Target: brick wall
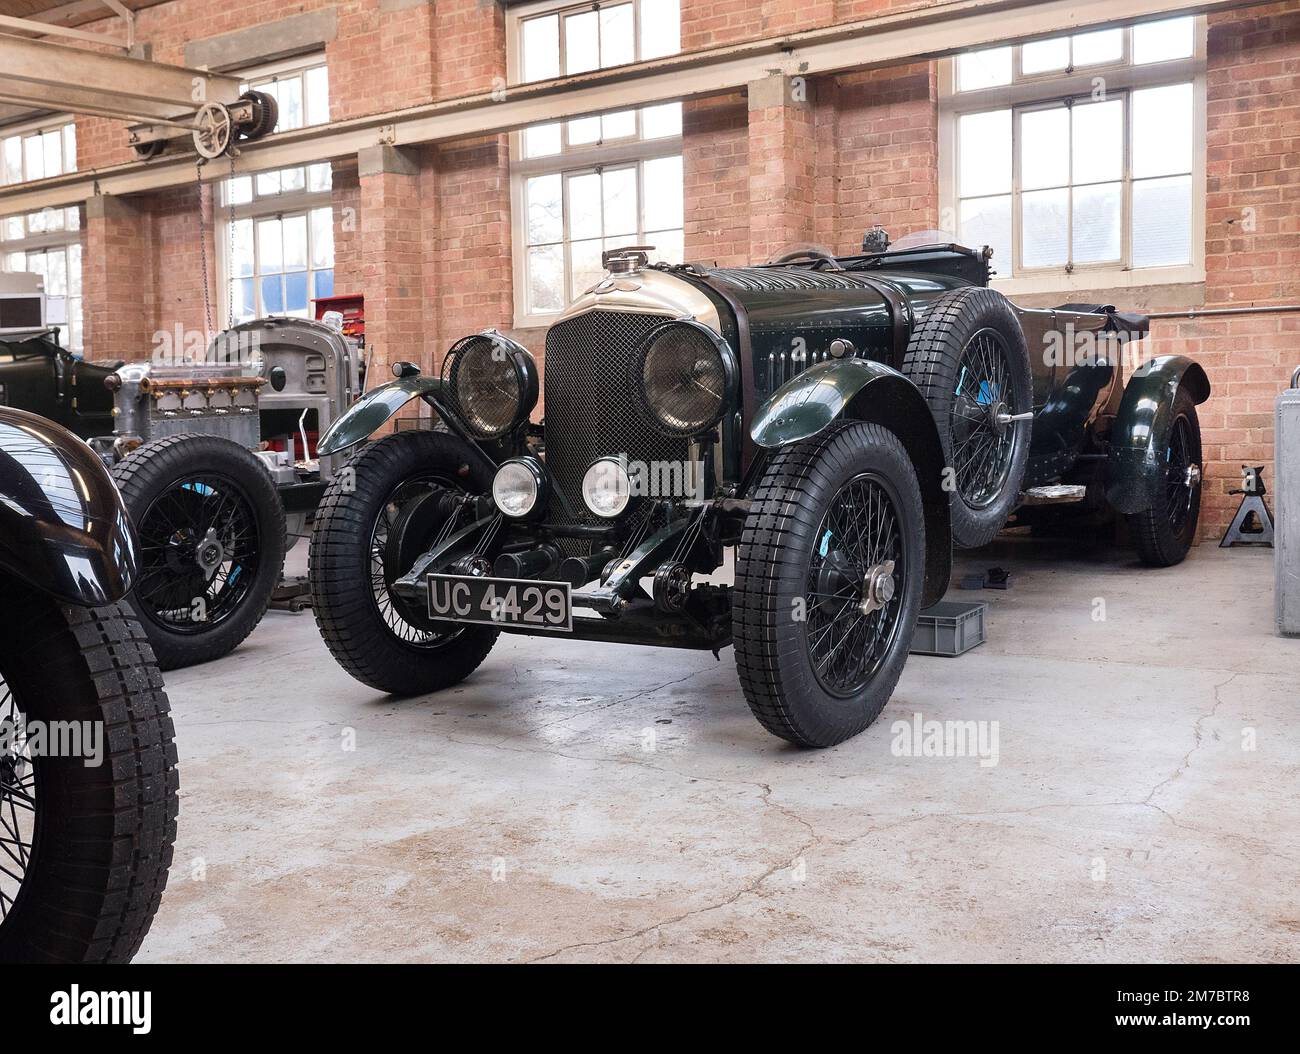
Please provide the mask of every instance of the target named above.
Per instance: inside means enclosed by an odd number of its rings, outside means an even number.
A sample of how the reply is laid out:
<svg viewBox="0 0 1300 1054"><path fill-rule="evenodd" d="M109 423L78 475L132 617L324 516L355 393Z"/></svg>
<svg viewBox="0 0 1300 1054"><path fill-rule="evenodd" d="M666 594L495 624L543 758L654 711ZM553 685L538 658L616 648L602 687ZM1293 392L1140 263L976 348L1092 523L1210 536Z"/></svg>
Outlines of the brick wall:
<svg viewBox="0 0 1300 1054"><path fill-rule="evenodd" d="M896 234L938 226L936 66L918 64L809 80L803 107L751 107L747 91L687 103L684 108L685 240L687 258L733 264L767 256L792 241L811 241L851 252L867 227L879 222ZM435 366L442 350L459 335L491 324L508 330L513 312L507 139L494 136L415 151L416 172L397 198L393 186L363 188L353 158L333 165L337 291L363 292L388 352ZM1132 302L1153 309L1295 303L1300 298L1300 11L1280 2L1210 17L1205 287L1133 291ZM176 0L140 13L139 31L161 61L182 62L187 42L334 6L338 34L326 47L335 119L496 87L505 70L505 10L494 0L237 0L224 4ZM105 262L86 264L87 338L93 355L134 357L154 328L202 325L202 280L197 251L196 188L144 195L86 220L87 259L105 254ZM1270 463L1273 398L1300 357L1295 315L1156 322L1150 350L1191 354L1206 366L1216 393L1202 410L1207 460L1206 536L1221 531L1237 502L1227 495L1244 463ZM920 6L932 0L683 0L683 47L690 49L827 25ZM79 164L84 169L132 159L120 123L78 118ZM513 335L540 354L544 333L528 330Z"/></svg>

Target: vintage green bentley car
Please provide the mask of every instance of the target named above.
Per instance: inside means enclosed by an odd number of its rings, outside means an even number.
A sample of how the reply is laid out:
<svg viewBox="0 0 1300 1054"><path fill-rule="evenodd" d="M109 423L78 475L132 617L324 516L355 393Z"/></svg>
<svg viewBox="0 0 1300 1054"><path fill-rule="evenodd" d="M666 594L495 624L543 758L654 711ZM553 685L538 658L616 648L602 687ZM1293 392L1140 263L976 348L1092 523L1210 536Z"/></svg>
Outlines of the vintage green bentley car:
<svg viewBox="0 0 1300 1054"><path fill-rule="evenodd" d="M315 614L328 646L349 674L386 693L419 694L458 684L484 660L500 631L714 650L733 644L741 682L754 715L773 734L810 747L835 744L861 731L881 712L901 673L919 611L941 599L950 584L952 547L986 544L1023 502L1097 499L1129 517L1142 558L1152 564L1176 563L1192 540L1199 502L1200 447L1196 408L1210 390L1201 367L1179 356L1145 361L1122 383L1123 357L1145 323L1102 306L1022 311L989 286L988 252L915 240L845 258L805 249L761 267L650 266L644 246L607 252L607 275L560 315L546 335L544 424L529 422L539 396L538 371L529 352L494 329L464 337L449 350L436 377L397 362L394 381L368 393L323 436L320 452L334 455L368 439L414 397L426 400L441 421L434 430L403 430L359 447L323 496L312 540L310 574ZM734 584L721 583L728 553L734 553Z"/></svg>

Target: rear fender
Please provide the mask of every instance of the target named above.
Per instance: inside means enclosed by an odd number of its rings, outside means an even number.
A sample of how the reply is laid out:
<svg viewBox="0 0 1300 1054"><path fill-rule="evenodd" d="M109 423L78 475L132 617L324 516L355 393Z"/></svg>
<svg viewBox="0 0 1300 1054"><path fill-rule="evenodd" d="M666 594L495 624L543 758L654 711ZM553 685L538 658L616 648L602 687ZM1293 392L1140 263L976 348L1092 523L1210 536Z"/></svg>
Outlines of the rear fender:
<svg viewBox="0 0 1300 1054"><path fill-rule="evenodd" d="M1203 367L1186 356L1170 355L1153 358L1142 365L1128 379L1112 430L1108 459L1107 500L1119 513L1130 514L1149 510L1163 495L1164 479L1163 457L1173 420L1173 405L1180 388L1186 388L1198 405L1210 396L1211 388Z"/></svg>
<svg viewBox="0 0 1300 1054"><path fill-rule="evenodd" d="M119 600L129 591L137 570L137 543L124 504L105 466L87 444L62 427L36 415L9 408L0 408L0 577L10 575L64 601L85 606L101 605Z"/></svg>
<svg viewBox="0 0 1300 1054"><path fill-rule="evenodd" d="M938 431L926 401L913 382L892 367L872 360L854 357L823 362L797 375L771 395L757 410L750 435L758 446L775 450L818 434L838 420L858 420L881 425L895 434L906 448L918 478L926 526L926 567L922 605L927 607L941 599L949 586L952 570L950 494L943 486L945 462Z"/></svg>

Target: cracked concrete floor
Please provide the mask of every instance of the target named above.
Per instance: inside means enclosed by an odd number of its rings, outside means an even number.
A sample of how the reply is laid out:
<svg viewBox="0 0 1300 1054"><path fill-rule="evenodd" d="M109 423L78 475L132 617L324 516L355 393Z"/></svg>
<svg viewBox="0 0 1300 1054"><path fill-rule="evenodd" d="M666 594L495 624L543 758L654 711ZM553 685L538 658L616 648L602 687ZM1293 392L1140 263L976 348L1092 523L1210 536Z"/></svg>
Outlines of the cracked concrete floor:
<svg viewBox="0 0 1300 1054"><path fill-rule="evenodd" d="M1201 546L1176 570L1140 570L1128 553L1082 553L1063 544L1011 539L959 562L969 568L1001 564L1017 574L1012 591L965 594L989 601L989 643L959 659L913 657L883 717L863 735L827 752L798 751L768 736L750 716L735 679L733 657L505 636L472 680L444 694L399 702L352 681L331 660L309 615L270 613L250 640L226 660L168 675L181 759L182 816L172 879L141 961L428 960L593 961L1274 961L1300 958L1300 688L1300 642L1272 636L1272 554ZM998 722L998 764L982 766L975 757L895 756L893 723L925 719Z"/></svg>

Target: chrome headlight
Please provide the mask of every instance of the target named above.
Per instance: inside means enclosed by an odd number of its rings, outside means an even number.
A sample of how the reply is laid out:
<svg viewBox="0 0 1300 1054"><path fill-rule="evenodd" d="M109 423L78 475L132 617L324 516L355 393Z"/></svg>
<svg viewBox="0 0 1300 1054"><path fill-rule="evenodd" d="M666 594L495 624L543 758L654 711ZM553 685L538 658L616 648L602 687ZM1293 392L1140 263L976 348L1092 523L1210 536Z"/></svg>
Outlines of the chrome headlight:
<svg viewBox="0 0 1300 1054"><path fill-rule="evenodd" d="M477 439L488 440L500 438L524 422L538 399L538 377L535 362L526 348L494 331L485 331L462 339L452 346L444 360L441 373L443 389L451 408L465 428Z"/></svg>
<svg viewBox="0 0 1300 1054"><path fill-rule="evenodd" d="M631 497L631 481L625 466L618 458L610 456L598 459L587 469L582 482L582 494L584 502L591 512L604 518L618 517L626 509Z"/></svg>
<svg viewBox="0 0 1300 1054"><path fill-rule="evenodd" d="M492 497L499 511L510 518L522 518L545 508L548 495L548 482L544 469L535 459L526 457L508 460L502 463L495 474L492 486Z"/></svg>
<svg viewBox="0 0 1300 1054"><path fill-rule="evenodd" d="M694 436L712 429L722 417L734 391L737 370L735 357L729 345L708 327L694 321L677 320L657 326L648 333L632 359L631 388L654 427L664 434L677 437Z"/></svg>

